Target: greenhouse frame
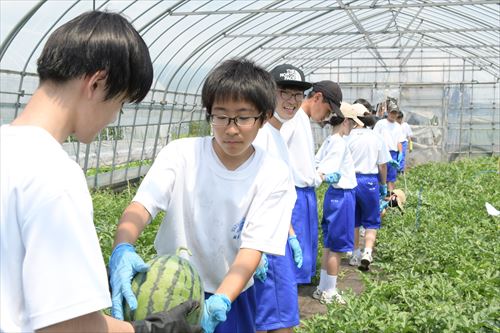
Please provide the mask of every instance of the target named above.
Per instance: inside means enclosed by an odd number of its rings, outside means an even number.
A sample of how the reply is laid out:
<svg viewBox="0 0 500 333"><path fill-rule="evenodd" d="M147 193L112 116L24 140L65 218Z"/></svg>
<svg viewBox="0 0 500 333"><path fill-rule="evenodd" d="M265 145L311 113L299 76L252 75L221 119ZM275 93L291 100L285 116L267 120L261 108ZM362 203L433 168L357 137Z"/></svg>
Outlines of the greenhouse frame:
<svg viewBox="0 0 500 333"><path fill-rule="evenodd" d="M86 145L69 138L63 147L84 169L89 187L118 186L143 176L162 147L175 138L210 134L210 130L201 104L200 91L207 73L224 59L245 57L268 69L287 62L302 69L310 83L326 79L340 83L344 100L351 103L358 98L365 98L375 106L389 97L396 99L414 133L415 149L409 157L410 166L430 161L450 161L458 158L484 155L497 156L500 152L500 2L493 0L428 0L290 1L247 0L203 1L178 0L11 1L1 0L0 90L0 124L10 123L21 111L38 85L36 61L47 38L60 25L83 12L96 9L121 13L133 23L148 45L154 68L154 81L148 96L139 104L125 105L123 114L97 136L93 143ZM317 148L330 132L313 123Z"/></svg>

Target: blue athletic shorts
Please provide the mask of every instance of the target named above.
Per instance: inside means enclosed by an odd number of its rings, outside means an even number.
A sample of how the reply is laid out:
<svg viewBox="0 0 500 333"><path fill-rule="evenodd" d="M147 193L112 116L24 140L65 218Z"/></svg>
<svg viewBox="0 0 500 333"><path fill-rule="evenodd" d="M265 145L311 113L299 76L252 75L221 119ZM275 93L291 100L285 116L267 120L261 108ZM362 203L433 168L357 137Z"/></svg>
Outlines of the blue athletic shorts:
<svg viewBox="0 0 500 333"><path fill-rule="evenodd" d="M356 204L355 225L356 228L362 226L367 229L380 229L381 223L379 208L379 197L380 199L379 189L378 174L356 174L356 177L358 185L355 189Z"/></svg>
<svg viewBox="0 0 500 333"><path fill-rule="evenodd" d="M281 256L267 255L269 265L265 282L255 279L254 285L256 294L257 305L256 316L256 328L260 331L274 330L282 328L288 328L296 326L300 323L298 302L297 285L295 281L295 274L293 268L295 265L290 247L287 243L285 256Z"/></svg>
<svg viewBox="0 0 500 333"><path fill-rule="evenodd" d="M297 284L307 284L311 282L311 278L316 275L316 263L318 247L318 220L316 195L314 187L308 187L304 188L296 187L297 195L297 199L292 214L292 220L291 222L303 252L303 266L299 269L294 265L295 276Z"/></svg>
<svg viewBox="0 0 500 333"><path fill-rule="evenodd" d="M354 189L336 189L330 186L325 194L324 202L322 223L321 223L323 234L323 241L324 247L329 249L334 252L340 252L340 253L353 251L354 245L355 204L355 194Z"/></svg>
<svg viewBox="0 0 500 333"><path fill-rule="evenodd" d="M397 167L392 166L390 163L387 163L387 182L395 182L397 177ZM396 151L390 151L391 157L393 160L397 160L398 154L398 152Z"/></svg>
<svg viewBox="0 0 500 333"><path fill-rule="evenodd" d="M226 321L219 324L215 329L215 333L243 333L256 332L255 321L256 301L255 288L256 287L252 286L243 292L232 302L230 311L228 312ZM205 300L213 294L205 292Z"/></svg>

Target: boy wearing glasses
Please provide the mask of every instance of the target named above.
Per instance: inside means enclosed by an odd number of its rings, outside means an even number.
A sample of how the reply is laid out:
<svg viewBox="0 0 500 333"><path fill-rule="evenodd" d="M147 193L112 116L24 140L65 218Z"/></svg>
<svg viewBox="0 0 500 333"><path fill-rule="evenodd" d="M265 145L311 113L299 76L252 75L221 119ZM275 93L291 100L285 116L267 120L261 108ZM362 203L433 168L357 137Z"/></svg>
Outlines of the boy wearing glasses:
<svg viewBox="0 0 500 333"><path fill-rule="evenodd" d="M276 103L275 91L276 87L269 73L248 60L227 60L213 70L207 77L202 90L202 102L213 131L214 137L186 138L173 141L163 148L141 184L133 201L124 212L118 226L115 239L115 247L110 260L112 288L116 291L113 301L116 310L121 311L122 290L130 291L130 279L135 273L130 261L142 262L132 246L148 223L160 211L166 212L155 241L155 248L158 254L174 253L179 246L187 247L193 254L186 257L196 268L203 280L206 296L201 324L205 332L255 332L255 292L252 278L263 252L278 255L284 255L290 221L295 195L288 168L284 162L269 155L263 150L252 145L258 131L274 111ZM129 304L135 297L126 297Z"/></svg>
<svg viewBox="0 0 500 333"><path fill-rule="evenodd" d="M340 109L340 104L342 100L342 93L338 84L327 80L314 83L311 90L301 104L301 106L290 121L284 123L280 131L289 149L290 159L297 196L297 200L292 213L292 226L301 245L303 254L303 263L301 268L295 267L296 283L301 284L309 284L316 271L316 265L318 241L318 225L317 204L315 188L321 184L321 180L316 171L315 162L314 140L310 120L311 119L317 122L322 122L333 112L341 116Z"/></svg>
<svg viewBox="0 0 500 333"><path fill-rule="evenodd" d="M298 302L297 287L293 266L302 267L302 251L294 231L290 224L288 243L284 256L267 255L267 274L262 277L257 273L255 284L257 299L256 325L258 332L292 332L293 328L300 323ZM284 64L273 68L270 72L277 85L277 106L273 115L259 131L254 143L275 156L290 164L289 159L288 149L280 133L283 123L291 119L302 103L305 90L311 87L310 83L306 82L303 72L298 68L288 64ZM290 177L293 177L290 168Z"/></svg>

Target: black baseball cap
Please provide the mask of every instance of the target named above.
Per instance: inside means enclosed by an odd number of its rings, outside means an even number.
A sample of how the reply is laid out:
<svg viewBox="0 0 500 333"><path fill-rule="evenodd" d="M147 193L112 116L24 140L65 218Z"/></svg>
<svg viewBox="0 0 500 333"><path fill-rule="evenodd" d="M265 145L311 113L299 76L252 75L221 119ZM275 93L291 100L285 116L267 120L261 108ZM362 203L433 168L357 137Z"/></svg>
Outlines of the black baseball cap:
<svg viewBox="0 0 500 333"><path fill-rule="evenodd" d="M295 88L302 90L306 90L310 88L312 84L305 81L305 76L303 72L298 68L292 65L288 64L284 64L274 67L270 72L273 78L277 85L290 87Z"/></svg>
<svg viewBox="0 0 500 333"><path fill-rule="evenodd" d="M312 84L312 91L317 92L321 92L326 100L330 105L332 111L340 117L343 117L340 107L342 100L342 92L340 86L336 83L332 81L328 80L323 80L325 81L320 81Z"/></svg>

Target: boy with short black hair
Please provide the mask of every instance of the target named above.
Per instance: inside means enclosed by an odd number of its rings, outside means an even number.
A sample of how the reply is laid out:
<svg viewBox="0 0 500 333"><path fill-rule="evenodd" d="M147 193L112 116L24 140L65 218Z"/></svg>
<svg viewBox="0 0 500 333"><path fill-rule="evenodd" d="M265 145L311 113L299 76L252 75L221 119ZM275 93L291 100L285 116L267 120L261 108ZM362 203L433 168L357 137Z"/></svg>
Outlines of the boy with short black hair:
<svg viewBox="0 0 500 333"><path fill-rule="evenodd" d="M315 122L322 122L332 113L340 114L340 104L342 100L342 93L338 84L331 81L325 80L313 84L311 90L292 119L284 124L280 131L288 147L290 156L290 163L292 168L297 196L297 200L292 215L292 224L303 251L303 264L300 269L295 266L295 273L298 285L310 283L312 278L316 273L316 265L318 241L318 226L317 203L315 188L321 184L321 180L316 171L315 164L314 140L310 121L311 117Z"/></svg>
<svg viewBox="0 0 500 333"><path fill-rule="evenodd" d="M49 37L37 62L40 84L22 112L12 123L1 127L0 171L1 195L0 332L60 331L105 332L153 332L160 330L183 332L200 332L187 324L184 316L198 305L187 302L171 312L160 313L143 321L128 323L104 315L101 311L111 305L105 266L93 222L92 202L82 170L60 146L71 135L88 145L100 130L115 119L125 102L140 102L148 93L153 77L153 70L147 46L132 25L119 14L92 11L80 15L56 29Z"/></svg>
<svg viewBox="0 0 500 333"><path fill-rule="evenodd" d="M259 129L273 113L276 103L276 85L268 72L248 60L226 60L209 74L202 88L202 102L215 136L179 139L171 142L162 149L140 186L132 202L125 210L119 223L115 238L115 247L110 260L113 306L116 311L121 311L123 293L130 289L130 280L135 270L128 262L128 257L142 262L132 246L148 223L160 211L166 211L165 216L155 239L155 248L158 254L174 253L179 246L189 248L193 255L186 257L196 268L204 283L206 297L201 325L206 332L255 332L255 294L252 278L263 252L278 255L284 255L291 215L295 198L293 184L289 176L288 166L281 160L273 157L260 148L252 145ZM127 297L127 302L134 301L135 297ZM129 271L122 275L122 270Z"/></svg>

